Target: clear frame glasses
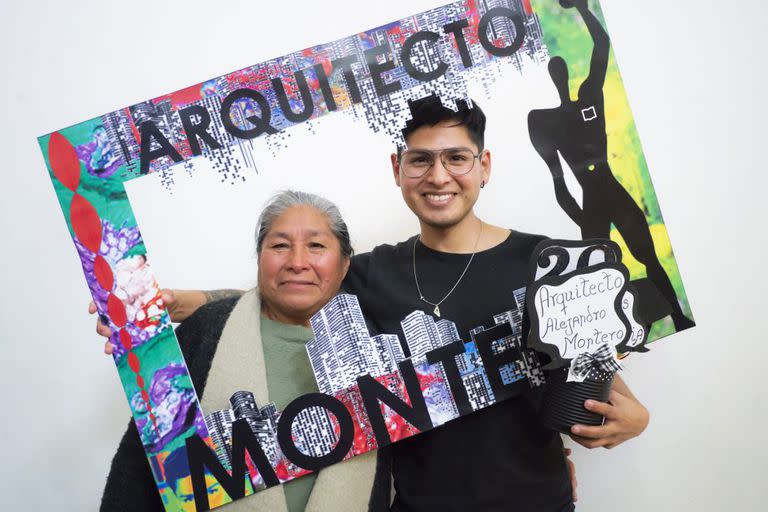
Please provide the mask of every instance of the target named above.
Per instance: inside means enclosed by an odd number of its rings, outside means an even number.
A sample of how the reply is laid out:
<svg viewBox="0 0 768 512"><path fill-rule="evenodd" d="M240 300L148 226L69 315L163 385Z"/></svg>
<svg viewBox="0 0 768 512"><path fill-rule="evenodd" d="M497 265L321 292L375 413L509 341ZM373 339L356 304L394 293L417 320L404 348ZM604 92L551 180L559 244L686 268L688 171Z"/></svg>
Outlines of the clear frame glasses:
<svg viewBox="0 0 768 512"><path fill-rule="evenodd" d="M415 150L407 150L402 152L400 158L400 167L402 172L406 177L413 178L419 178L425 175L433 166L438 156L444 168L451 174L455 176L460 176L469 173L474 167L475 159L478 159L482 153L475 154L468 148L448 148L439 151Z"/></svg>

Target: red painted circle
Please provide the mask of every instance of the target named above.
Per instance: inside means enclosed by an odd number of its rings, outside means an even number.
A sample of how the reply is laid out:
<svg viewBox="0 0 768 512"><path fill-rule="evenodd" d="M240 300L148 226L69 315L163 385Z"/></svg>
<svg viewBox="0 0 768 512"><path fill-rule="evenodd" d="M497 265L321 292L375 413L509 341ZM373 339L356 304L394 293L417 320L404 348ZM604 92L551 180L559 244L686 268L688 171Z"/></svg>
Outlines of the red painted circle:
<svg viewBox="0 0 768 512"><path fill-rule="evenodd" d="M109 264L101 255L97 255L94 262L94 273L98 283L105 291L111 291L114 284L114 278L113 273Z"/></svg>
<svg viewBox="0 0 768 512"><path fill-rule="evenodd" d="M138 358L134 352L129 352L128 356L128 360L129 366L132 370L133 372L138 374L138 373L140 369L140 363Z"/></svg>
<svg viewBox="0 0 768 512"><path fill-rule="evenodd" d="M51 169L55 177L66 187L73 192L77 189L80 179L80 164L74 148L71 144L64 136L57 132L50 136L48 147L48 156Z"/></svg>
<svg viewBox="0 0 768 512"><path fill-rule="evenodd" d="M96 210L90 202L81 195L75 193L70 206L70 217L75 234L82 244L93 253L98 253L101 242L102 232L102 227L100 218Z"/></svg>
<svg viewBox="0 0 768 512"><path fill-rule="evenodd" d="M132 348L132 339L130 334L124 329L122 329L119 334L119 337L121 344L125 349L130 351Z"/></svg>
<svg viewBox="0 0 768 512"><path fill-rule="evenodd" d="M127 321L127 317L123 303L115 295L110 293L107 300L107 308L110 320L119 328L124 327Z"/></svg>

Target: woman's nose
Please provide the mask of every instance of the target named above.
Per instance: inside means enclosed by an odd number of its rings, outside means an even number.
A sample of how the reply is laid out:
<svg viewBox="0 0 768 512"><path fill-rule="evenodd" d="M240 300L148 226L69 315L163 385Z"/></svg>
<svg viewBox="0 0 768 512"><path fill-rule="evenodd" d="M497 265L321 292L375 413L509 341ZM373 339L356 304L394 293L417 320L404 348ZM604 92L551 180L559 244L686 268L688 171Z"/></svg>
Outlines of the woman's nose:
<svg viewBox="0 0 768 512"><path fill-rule="evenodd" d="M288 265L290 269L297 270L303 270L309 266L309 261L307 252L302 248L293 248L290 253L288 261Z"/></svg>

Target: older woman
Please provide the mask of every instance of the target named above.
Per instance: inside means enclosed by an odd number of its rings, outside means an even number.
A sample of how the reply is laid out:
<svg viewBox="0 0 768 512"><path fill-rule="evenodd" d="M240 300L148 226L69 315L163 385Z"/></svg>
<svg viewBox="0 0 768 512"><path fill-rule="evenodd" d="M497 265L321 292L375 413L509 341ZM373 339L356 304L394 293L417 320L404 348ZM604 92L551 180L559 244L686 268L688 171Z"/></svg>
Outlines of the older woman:
<svg viewBox="0 0 768 512"><path fill-rule="evenodd" d="M238 297L208 303L180 324L176 331L192 379L204 410L209 411L228 408L230 395L237 390L251 391L260 405L272 401L280 411L296 396L317 391L304 344L314 336L309 328L309 318L337 293L349 267L352 249L347 228L336 206L328 200L304 192L286 191L273 197L261 213L256 234L258 265L258 287ZM317 475L308 475L233 503L225 510L314 511L367 510L375 475L375 451L327 468ZM103 497L102 510L150 510L163 508L133 422L131 422L114 459ZM175 488L177 481L168 483Z"/></svg>
<svg viewBox="0 0 768 512"><path fill-rule="evenodd" d="M313 335L306 327L310 317L336 293L349 267L352 251L346 227L335 206L319 197L298 192L284 192L274 197L263 211L257 232L257 249L259 261L258 288L245 293L233 291L236 296L206 304L181 324L177 331L196 389L201 396L204 410L215 410L228 407L228 398L234 390L253 390L258 403L273 401L280 410L294 397L317 390L303 346ZM368 453L322 470L318 477L307 476L234 503L226 510L308 510L390 510L390 458L382 455L377 472L375 454ZM146 504L161 506L135 428L132 423L115 459L105 493L102 509L111 510L152 508ZM171 313L177 319L210 300L201 292L178 292L173 305L182 309ZM143 475L142 482L132 483L137 475ZM572 481L575 473L568 460ZM109 335L100 325L100 334ZM125 481L131 482L129 491Z"/></svg>

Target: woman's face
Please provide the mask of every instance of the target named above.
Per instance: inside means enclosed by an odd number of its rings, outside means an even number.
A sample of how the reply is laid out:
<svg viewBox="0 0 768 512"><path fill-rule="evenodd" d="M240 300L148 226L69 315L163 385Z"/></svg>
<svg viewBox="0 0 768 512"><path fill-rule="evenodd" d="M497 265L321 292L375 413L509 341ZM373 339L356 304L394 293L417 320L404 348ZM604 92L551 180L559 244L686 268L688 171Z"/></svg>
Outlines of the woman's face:
<svg viewBox="0 0 768 512"><path fill-rule="evenodd" d="M308 325L310 317L338 293L342 281L349 267L349 259L341 256L340 243L332 231L327 217L311 206L294 206L287 209L273 223L263 242L259 260L258 283L263 302L262 309L271 319L285 323Z"/></svg>

